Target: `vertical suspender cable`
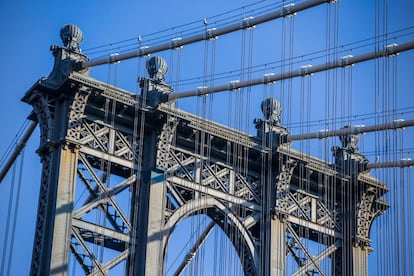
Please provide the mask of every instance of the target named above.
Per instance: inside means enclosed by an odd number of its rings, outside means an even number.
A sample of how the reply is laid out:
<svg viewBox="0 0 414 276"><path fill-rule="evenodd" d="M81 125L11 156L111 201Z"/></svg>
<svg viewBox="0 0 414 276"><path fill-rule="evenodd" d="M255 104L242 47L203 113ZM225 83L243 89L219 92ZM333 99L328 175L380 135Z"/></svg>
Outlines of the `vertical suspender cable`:
<svg viewBox="0 0 414 276"><path fill-rule="evenodd" d="M11 184L9 195L9 202L8 206L7 217L5 226L6 226L3 246L3 250L2 254L3 254L1 261L0 271L1 275L5 275L4 272L6 264L6 256L11 253L7 251L9 238L10 224L11 217L13 212L12 211L13 200L12 199L14 198L15 182L16 169L16 165L15 163L12 169Z"/></svg>
<svg viewBox="0 0 414 276"><path fill-rule="evenodd" d="M5 275L11 275L10 273L12 261L13 251L15 238L17 221L19 212L20 194L22 184L22 180L24 165L24 149L21 154L20 167L18 173L18 179L16 195L15 203L14 207L14 211L12 227L12 235L10 241L10 251L8 259L7 266L8 267L7 272Z"/></svg>
<svg viewBox="0 0 414 276"><path fill-rule="evenodd" d="M262 155L262 186L269 185L273 185L272 180L273 180L272 173L272 163L272 156L271 152L267 153L263 152ZM281 44L280 73L283 74L287 71L286 66L287 61L286 52L287 42L287 18L283 17L281 20L281 34L282 32ZM286 106L288 111L284 114L286 125L291 123L292 106L291 103L291 91L286 91L286 83L283 79L280 83L280 98L282 106ZM263 135L262 148L265 149L272 149L273 147L271 133L267 133ZM267 202L270 202L271 195L267 192L265 186L262 189L262 208L267 206ZM265 245L266 244L265 255L263 258L267 261L270 259L268 255L272 246L270 246L271 239L266 235ZM278 158L277 163L276 170L278 174L282 171L283 157L280 153L275 156ZM264 216L267 216L267 210L263 210L264 215L262 219L266 220L271 219ZM270 266L270 263L265 263L265 267ZM281 247L278 243L275 247ZM262 129L263 133L265 133L265 129ZM262 127L266 127L264 123ZM277 181L276 177L274 181ZM261 231L267 231L265 229Z"/></svg>
<svg viewBox="0 0 414 276"><path fill-rule="evenodd" d="M325 16L326 24L325 34L326 38L325 43L325 63L328 64L330 59L330 51L331 47L330 42L330 15L331 5L326 5L326 12ZM329 79L330 73L328 70L325 74L325 86L324 90L325 96L324 110L325 114L324 129L329 129L328 121L329 115L329 94L330 86ZM327 139L324 139L323 144L323 148L321 148L321 153L324 157L326 161L327 155L326 156L327 147L329 147ZM329 201L335 201L335 195L333 191L326 200ZM336 183L324 183L329 186L335 188ZM332 275L338 274L335 270L336 266L332 265L333 268ZM336 257L335 255L336 253L335 251L333 258L331 259L333 263ZM328 179L331 180L333 179Z"/></svg>
<svg viewBox="0 0 414 276"><path fill-rule="evenodd" d="M387 183L391 183L390 204L394 207L392 211L388 213L391 223L387 228L390 228L387 232L388 237L386 238L388 244L386 260L391 260L391 265L387 266L391 273L395 273L396 275L400 275L398 262L400 251L400 249L396 247L398 237L396 224L398 223L398 201L396 197L399 188L397 184L396 177L397 170L393 168L390 170L385 170L385 178ZM382 81L380 88L380 94L381 110L385 111L389 110L389 92L390 77L389 70L390 58L385 58L381 60ZM392 131L386 130L383 134L383 150L385 153L385 162L391 161L393 146ZM380 19L382 24L381 31L384 37L383 43L388 43L387 31L388 27L388 0L382 0L382 14ZM383 118L381 122L386 123L390 122L390 117L388 112Z"/></svg>
<svg viewBox="0 0 414 276"><path fill-rule="evenodd" d="M379 275L386 275L386 273L383 264L383 260L385 260L386 249L385 244L385 238L383 234L383 230L385 226L385 221L389 214L385 214L385 215L379 218L376 224L376 232L378 244L377 246L376 261L376 265ZM380 47L379 43L380 35L379 29L380 7L380 0L375 0L374 3L373 15L374 15L374 37L375 39L374 44L376 52ZM374 84L373 82L374 92L373 96L374 100L374 106L375 110L379 110L379 99L378 95L379 91L379 82L380 78L379 71L379 64L380 60L376 59L374 61ZM379 145L380 139L380 133L375 132L374 137L374 145ZM380 150L378 146L375 146L375 151L376 161L378 161L380 157ZM377 113L375 117L375 124L379 124L379 113Z"/></svg>
<svg viewBox="0 0 414 276"><path fill-rule="evenodd" d="M281 20L281 35L280 48L281 46L280 55L280 67L279 65L280 70L280 74L284 74L286 70L285 65L285 53L286 41L285 20L284 16ZM285 82L286 81L282 80L278 83L279 87L280 102L282 106L289 106L287 102L287 98L284 92L284 84ZM289 113L290 115L290 111L282 113L283 119L282 121L286 122L286 124L290 124Z"/></svg>
<svg viewBox="0 0 414 276"><path fill-rule="evenodd" d="M289 24L289 34L288 32L289 38L288 45L289 49L288 56L288 71L292 72L293 68L294 48L294 29L295 17L294 15L290 15L285 18L288 20ZM289 118L288 123L291 124L292 122L291 111L293 111L293 107L294 103L292 102L293 96L293 78L289 78L288 81L288 91L289 103L288 107L290 111L289 114Z"/></svg>
<svg viewBox="0 0 414 276"><path fill-rule="evenodd" d="M4 239L2 256L0 264L0 275L10 275L14 245L15 236L17 220L18 216L18 209L20 200L20 196L22 180L24 159L24 150L21 154L21 158L20 167L16 164L13 165L11 183L9 195L9 201L7 214L7 218L5 222L6 227ZM17 186L16 183L16 173L18 174L17 177ZM9 235L11 232L11 238ZM14 194L16 190L16 195Z"/></svg>
<svg viewBox="0 0 414 276"><path fill-rule="evenodd" d="M132 149L132 159L134 164L138 163L139 155L137 152L139 150L138 145L139 137L140 133L138 132L139 114L140 101L139 92L139 81L136 86L136 90L134 95L136 103L134 106L133 129L131 145ZM134 190L134 188L130 187L129 201L128 204L131 208L130 213L131 211L132 216L130 216L132 228L130 231L132 240L136 239L136 226L134 223L137 219L137 209L131 204L134 200L138 199L138 195L137 190L139 189ZM130 176L136 175L135 181L130 184L131 186L136 185L134 186L138 187L138 169L133 165L130 171ZM134 246L130 246L134 243L129 243L129 253L131 261L135 258L135 250ZM143 57L139 57L137 63L137 76L141 76L142 58ZM132 266L130 265L129 267L125 267L125 274L131 273ZM142 41L138 40L139 44Z"/></svg>

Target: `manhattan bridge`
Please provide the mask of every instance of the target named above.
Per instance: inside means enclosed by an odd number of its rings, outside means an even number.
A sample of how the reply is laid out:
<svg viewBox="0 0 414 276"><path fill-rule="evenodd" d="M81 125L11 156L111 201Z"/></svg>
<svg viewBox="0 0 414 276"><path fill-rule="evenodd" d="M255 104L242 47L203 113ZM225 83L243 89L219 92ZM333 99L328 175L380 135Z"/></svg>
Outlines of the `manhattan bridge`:
<svg viewBox="0 0 414 276"><path fill-rule="evenodd" d="M414 114L413 99L400 97L409 94L409 80L400 80L398 70L414 49L413 26L388 32L378 11L374 37L338 44L340 1L306 0L289 3L281 2L267 6L253 5L229 21L220 24L208 18L201 19L199 27L177 30L176 36L148 41L145 36L137 36L134 48L93 58L80 50L84 35L78 26L69 23L60 29L62 44L50 47L55 62L49 75L38 80L22 94L22 102L33 108L15 146L1 163L0 185L17 185L17 181L9 181L27 141L38 127L40 138L36 153L42 165L36 221L34 228L30 275L413 275L413 189L411 184ZM324 48L314 52L297 52L294 47L295 19L321 6L327 10L326 44ZM92 68L107 65L111 75L121 66L123 60L137 59L140 67L137 78L137 91L129 91L111 83L94 78ZM280 60L255 62L255 51L268 51L259 29L274 23L280 27ZM10 207L6 218L1 217L4 234L0 273L14 275L6 261L13 250L13 217L18 216ZM218 57L224 48L230 57L237 43L238 64L223 65ZM371 87L371 91L362 91L361 80ZM14 207L16 198L2 195ZM193 56L185 58L187 47ZM219 66L232 68L225 73ZM191 47L201 48L197 55Z"/></svg>

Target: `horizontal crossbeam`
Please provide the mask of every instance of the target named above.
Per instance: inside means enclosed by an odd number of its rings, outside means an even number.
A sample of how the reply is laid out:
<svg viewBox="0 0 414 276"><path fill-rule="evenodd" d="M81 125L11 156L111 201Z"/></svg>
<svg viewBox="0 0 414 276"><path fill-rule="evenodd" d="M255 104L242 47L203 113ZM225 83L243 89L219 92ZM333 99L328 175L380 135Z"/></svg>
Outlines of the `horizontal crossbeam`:
<svg viewBox="0 0 414 276"><path fill-rule="evenodd" d="M73 219L71 224L75 227L89 231L92 233L96 233L102 236L115 240L119 242L124 242L125 244L129 243L130 239L130 237L126 234L107 228L85 221L77 219Z"/></svg>
<svg viewBox="0 0 414 276"><path fill-rule="evenodd" d="M172 183L172 184L180 186L196 192L200 192L204 194L208 195L214 198L222 199L228 202L243 206L246 208L251 209L256 211L260 211L260 206L255 203L249 201L242 198L231 195L227 193L222 192L212 188L201 185L195 182L190 181L177 177L173 176L166 179Z"/></svg>

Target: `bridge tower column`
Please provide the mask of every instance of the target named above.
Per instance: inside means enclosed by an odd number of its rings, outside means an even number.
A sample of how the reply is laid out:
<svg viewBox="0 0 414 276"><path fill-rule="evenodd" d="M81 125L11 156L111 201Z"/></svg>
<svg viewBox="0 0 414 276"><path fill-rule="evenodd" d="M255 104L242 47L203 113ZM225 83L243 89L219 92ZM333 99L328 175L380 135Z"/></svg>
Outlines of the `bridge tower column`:
<svg viewBox="0 0 414 276"><path fill-rule="evenodd" d="M342 217L342 238L339 239L341 245L334 255L333 269L337 275L356 275L360 276L368 275L368 256L371 251L369 234L372 222L378 215L384 212L388 205L377 203L378 198L385 192L383 187L367 185L363 180L365 175L367 175L366 165L368 161L365 156L359 153L357 145L360 135L350 134L339 136L343 147L333 147L332 149L335 159L335 169L341 173L348 176L348 179L338 183L340 187L340 198L338 198L338 202L341 207ZM348 126L343 127L348 129Z"/></svg>
<svg viewBox="0 0 414 276"><path fill-rule="evenodd" d="M69 259L73 204L74 200L75 183L78 159L78 146L76 141L79 134L79 122L85 108L89 93L81 89L67 92L54 93L53 88L64 80L65 76L74 69L76 62L85 61L86 57L80 53L79 44L83 40L81 31L75 25L66 25L61 30L61 37L65 47L51 46L55 59L54 70L44 82L51 89L38 89L34 86L22 99L33 106L33 119L39 122L41 138L38 151L43 165L41 179L37 218L31 268L31 275L66 275Z"/></svg>
<svg viewBox="0 0 414 276"><path fill-rule="evenodd" d="M279 102L272 98L268 98L262 102L261 107L264 116L264 120L260 119L255 120L257 135L262 141L262 145L268 151L262 155L262 165L264 169L264 174L262 178L262 209L260 241L260 263L259 275L286 275L286 239L287 223L286 219L287 213L287 197L293 172L296 166L296 162L280 155L277 150L279 146L287 143L288 130L280 124L282 109Z"/></svg>
<svg viewBox="0 0 414 276"><path fill-rule="evenodd" d="M132 204L138 206L138 215L135 219L137 232L134 246L135 254L130 256L130 260L133 264L135 275L163 275L164 261L163 229L165 220L165 209L166 197L165 177L163 172L156 169L152 157L156 143L156 136L146 133L146 137L144 143L144 155L142 177L138 190L139 195Z"/></svg>
<svg viewBox="0 0 414 276"><path fill-rule="evenodd" d="M163 146L172 143L173 134L175 126L174 122L168 121L162 117L159 124L154 124L145 122L145 129L141 130L141 135L143 135L142 144L143 153L138 162L141 163L140 184L133 193L136 195L133 199L131 209L134 210L138 209L137 217L132 218L133 223L136 234L132 245L134 254L130 255L129 259L130 267L132 265L135 275L146 275L151 276L164 275L165 252L164 235L164 230L166 207L166 183L165 172L157 164L158 160L164 158L163 153L169 150ZM144 105L154 107L164 101L168 94L172 93L171 87L165 84L164 78L167 71L167 65L165 61L158 57L154 57L147 60L146 67L151 79L140 78L141 95L144 100ZM145 115L142 115L141 119L145 120ZM160 143L160 139L165 143ZM173 105L173 101L169 104Z"/></svg>

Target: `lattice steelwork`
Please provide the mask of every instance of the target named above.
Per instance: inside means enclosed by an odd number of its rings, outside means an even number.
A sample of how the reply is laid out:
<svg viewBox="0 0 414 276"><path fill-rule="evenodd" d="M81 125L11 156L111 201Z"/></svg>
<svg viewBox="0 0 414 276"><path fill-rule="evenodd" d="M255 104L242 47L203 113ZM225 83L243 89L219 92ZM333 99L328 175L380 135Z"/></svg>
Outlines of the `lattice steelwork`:
<svg viewBox="0 0 414 276"><path fill-rule="evenodd" d="M285 275L288 259L296 263L296 275L308 275L315 272L321 275L367 275L367 258L370 248L369 229L375 217L388 207L380 198L387 190L386 186L375 179L365 170L366 160L355 148L355 136L342 136L342 147L335 148L336 164L330 164L292 149L288 137L290 132L279 123L280 110L275 100L266 100L262 107L265 118L256 120L258 136L251 136L177 109L172 102L164 102L173 91L163 80L163 61L157 58L149 68L151 79L141 78L142 95L138 97L131 93L90 78L87 71L79 71L77 64L85 59L76 46L54 47L56 59L55 67L49 78L42 79L27 92L23 100L33 106L33 119L39 123L41 131L41 144L38 151L43 163L40 197L31 275L65 274L68 269L69 251L87 275L107 275L112 268L122 263L129 275L162 275L170 236L176 225L182 220L201 211L211 218L212 222L200 237L200 245L215 224L221 227L232 243L240 258L245 275ZM75 204L77 186L83 186L88 193L80 204ZM317 254L312 253L305 239L319 245ZM187 264L198 250L196 245L188 255ZM103 250L111 252L110 258L101 258ZM320 264L328 258L331 265L327 269Z"/></svg>

